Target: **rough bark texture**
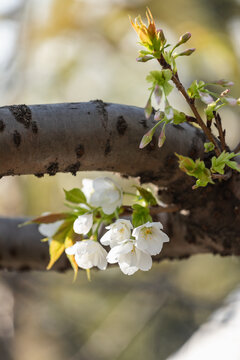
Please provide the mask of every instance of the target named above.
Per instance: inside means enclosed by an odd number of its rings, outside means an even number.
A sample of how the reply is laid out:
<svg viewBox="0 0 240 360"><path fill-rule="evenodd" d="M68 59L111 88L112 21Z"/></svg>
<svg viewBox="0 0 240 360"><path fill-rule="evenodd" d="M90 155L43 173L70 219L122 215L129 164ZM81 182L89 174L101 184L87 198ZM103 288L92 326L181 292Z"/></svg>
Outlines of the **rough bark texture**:
<svg viewBox="0 0 240 360"><path fill-rule="evenodd" d="M188 216L180 213L159 215L171 239L170 243L165 245L163 251L158 258L183 258L193 254L209 252L222 255L240 255L240 176L236 173L228 180L206 188L193 191L191 187L194 181L179 170L174 152L194 158L204 158L203 147L205 136L200 130L188 124L168 126L166 131L167 141L160 150L157 146L157 137L142 151L138 147L141 138L153 125L153 119L145 120L143 109L135 107L115 104L106 104L99 100L87 103L78 103L39 105L31 106L19 105L0 108L0 176L28 174L34 174L39 177L45 174L54 175L58 172L70 172L75 175L77 171L100 170L118 172L124 175L139 177L142 182L152 182L159 186L159 195L165 203L178 205L180 209L187 210ZM16 228L19 219L0 219L0 266L15 269L25 268L38 269L46 268L48 246L39 242L40 237L34 226ZM61 261L55 266L59 269L66 267L66 262Z"/></svg>

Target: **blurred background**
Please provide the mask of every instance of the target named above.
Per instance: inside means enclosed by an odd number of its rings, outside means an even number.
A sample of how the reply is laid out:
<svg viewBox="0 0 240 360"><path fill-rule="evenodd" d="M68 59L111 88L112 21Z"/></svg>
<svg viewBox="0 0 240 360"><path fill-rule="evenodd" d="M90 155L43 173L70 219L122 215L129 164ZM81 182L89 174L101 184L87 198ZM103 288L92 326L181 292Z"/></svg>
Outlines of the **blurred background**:
<svg viewBox="0 0 240 360"><path fill-rule="evenodd" d="M30 104L89 101L95 99L144 107L148 97L147 85L145 78L149 70L159 68L153 63L140 64L135 61L139 48L136 35L129 23L128 14L134 18L140 13L145 20L146 5L150 7L158 27L163 28L170 42L177 41L180 35L189 30L193 35L188 47L197 47L197 52L188 58L180 58L178 62L179 74L186 87L195 79L207 81L226 78L236 83L231 95L240 97L240 0L170 0L166 1L148 0L0 0L0 105L25 103ZM240 284L240 261L236 258L221 258L217 256L200 255L183 261L166 261L155 265L149 273L138 273L131 277L124 276L117 267L104 272L93 272L91 284L86 280L85 272L80 272L76 283L72 284L72 273L58 274L51 272L14 273L0 272L0 360L43 360L112 359L125 360L133 359L164 360L178 350L221 303L227 295ZM69 174L59 174L53 177L46 176L40 179L31 176L7 177L0 180L0 211L3 216L34 216L46 211L59 211L63 209L63 188L69 189L80 185L82 177L95 177L95 173L80 173L75 177ZM227 129L227 141L232 148L237 144L240 131L239 109L229 108L222 112L224 125ZM177 109L187 109L179 94L174 93L170 99ZM124 187L132 185L124 181Z"/></svg>

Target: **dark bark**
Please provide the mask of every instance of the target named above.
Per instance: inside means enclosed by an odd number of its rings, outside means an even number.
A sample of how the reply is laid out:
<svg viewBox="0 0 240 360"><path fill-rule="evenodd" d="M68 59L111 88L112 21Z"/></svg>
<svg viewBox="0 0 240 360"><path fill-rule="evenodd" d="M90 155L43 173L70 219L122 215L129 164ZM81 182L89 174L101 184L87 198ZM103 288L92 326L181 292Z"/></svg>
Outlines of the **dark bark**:
<svg viewBox="0 0 240 360"><path fill-rule="evenodd" d="M203 151L204 135L199 129L187 123L175 126L169 125L166 131L167 140L161 150L157 146L157 135L145 149L140 150L138 146L142 137L154 124L152 118L147 121L144 117L144 110L136 107L114 104L106 104L99 100L88 103L77 103L28 106L22 105L0 108L0 176L30 174L41 176L45 174L54 175L58 172L70 172L75 175L77 171L100 170L118 172L124 175L139 177L142 182L152 182L158 185L160 198L167 204L176 204L181 209L189 211L187 216L177 213L159 215L171 240L165 247L159 258L182 258L193 254L209 252L222 255L240 255L240 186L239 175L234 173L229 180L220 182L202 189L191 190L194 180L179 170L174 152L194 158L204 158L208 161ZM44 269L48 261L48 246L39 242L40 237L35 226L16 228L18 219L1 219L0 224L0 266L16 269L24 268ZM66 262L61 260L56 266L57 270L66 268Z"/></svg>

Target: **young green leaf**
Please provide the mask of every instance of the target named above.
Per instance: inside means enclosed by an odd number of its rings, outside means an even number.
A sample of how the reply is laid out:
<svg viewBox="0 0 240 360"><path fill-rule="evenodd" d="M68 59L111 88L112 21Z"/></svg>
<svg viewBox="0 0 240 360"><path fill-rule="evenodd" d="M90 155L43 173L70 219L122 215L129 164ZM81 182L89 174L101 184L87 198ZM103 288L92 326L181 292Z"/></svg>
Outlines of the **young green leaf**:
<svg viewBox="0 0 240 360"><path fill-rule="evenodd" d="M155 198L151 192L151 191L148 190L142 187L137 186L133 186L136 187L139 192L141 196L145 201L148 205L152 206L157 205L157 202Z"/></svg>
<svg viewBox="0 0 240 360"><path fill-rule="evenodd" d="M186 122L186 115L182 112L177 111L179 110L173 109L174 114L173 123L175 125L182 124L180 123Z"/></svg>
<svg viewBox="0 0 240 360"><path fill-rule="evenodd" d="M240 153L235 154L234 152L231 153L224 151L217 157L213 156L211 160L212 164L211 169L212 173L215 173L224 174L224 169L226 165L235 170L239 171L239 165L234 161L230 161L231 158L235 157L240 155Z"/></svg>
<svg viewBox="0 0 240 360"><path fill-rule="evenodd" d="M205 152L209 152L213 150L214 150L215 147L213 143L211 142L206 142L205 144L204 142L204 147L205 151L204 149Z"/></svg>
<svg viewBox="0 0 240 360"><path fill-rule="evenodd" d="M152 217L150 216L149 209L138 204L135 204L131 207L133 208L132 219L132 223L134 227L137 227L144 224L149 221L150 222L152 222Z"/></svg>
<svg viewBox="0 0 240 360"><path fill-rule="evenodd" d="M209 169L207 168L206 167L204 162L199 159L195 161L188 157L183 156L176 153L175 154L179 159L179 168L187 174L196 178L197 179L196 183L193 187L193 189L195 189L199 187L204 187L208 185L208 183L214 183L211 177L211 173Z"/></svg>
<svg viewBox="0 0 240 360"><path fill-rule="evenodd" d="M83 192L78 188L73 188L73 189L68 191L64 189L65 195L66 200L70 202L79 204L80 203L85 204L86 202L86 198Z"/></svg>

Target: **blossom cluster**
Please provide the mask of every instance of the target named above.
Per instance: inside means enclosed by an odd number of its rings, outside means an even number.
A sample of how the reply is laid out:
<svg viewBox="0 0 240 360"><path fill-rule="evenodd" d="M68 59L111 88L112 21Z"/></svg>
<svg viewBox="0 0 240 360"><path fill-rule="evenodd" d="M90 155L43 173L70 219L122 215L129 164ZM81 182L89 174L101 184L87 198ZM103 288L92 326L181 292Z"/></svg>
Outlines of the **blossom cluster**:
<svg viewBox="0 0 240 360"><path fill-rule="evenodd" d="M110 250L109 253L96 241L89 239L82 240L77 242L72 246L65 250L68 255L75 255L75 260L80 268L87 269L97 266L100 270L105 270L107 266L107 263L118 263L123 273L127 275L132 275L138 270L148 271L152 266L152 260L151 255L156 255L160 253L164 242L168 242L169 240L168 236L162 231L162 225L160 222L146 223L134 229L130 221L123 219L118 219L112 224L106 227L108 230L100 239L101 244L105 246L110 246ZM75 222L74 231L80 234L86 229L86 223L89 225L93 222L89 220L89 215L81 215Z"/></svg>
<svg viewBox="0 0 240 360"><path fill-rule="evenodd" d="M59 241L62 245L61 249L70 257L74 259L74 263L79 267L87 270L95 266L102 270L106 269L108 264L118 263L121 270L124 274L130 275L134 274L137 270L148 271L152 266L152 256L159 254L163 247L163 243L169 241L168 236L162 231L163 227L161 223L148 221L151 217L145 217L145 222L141 221L139 226L136 225L136 221L132 224L130 220L122 219L118 218L122 204L123 192L121 188L111 179L106 177L101 177L94 180L88 179L83 179L83 184L82 189L74 189L68 193L66 198L70 201L75 202L80 202L80 206L76 206L70 215L72 220L67 219L43 223L39 226L40 233L47 237L49 242L49 247L55 241ZM138 188L147 202L151 203L155 201L152 194L149 194L147 190ZM106 227L107 231L100 239L98 243L98 232L100 225L106 223L110 224ZM49 220L52 215L45 215L45 217L41 218L42 222ZM138 205L141 211L145 211L148 215L148 210ZM76 235L79 241L75 241L74 236ZM109 251L108 253L104 247L108 247ZM58 259L54 257L54 262ZM143 213L140 215L142 220Z"/></svg>

